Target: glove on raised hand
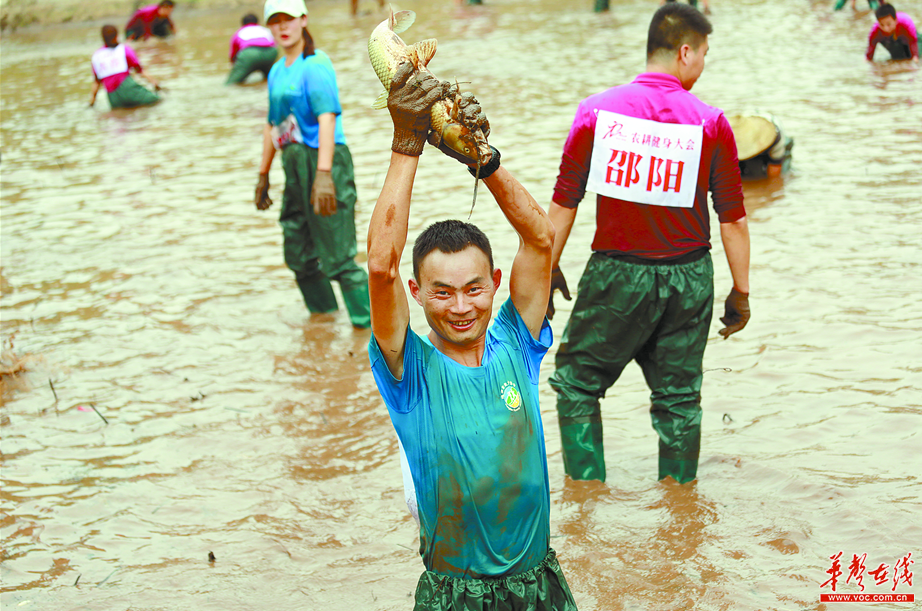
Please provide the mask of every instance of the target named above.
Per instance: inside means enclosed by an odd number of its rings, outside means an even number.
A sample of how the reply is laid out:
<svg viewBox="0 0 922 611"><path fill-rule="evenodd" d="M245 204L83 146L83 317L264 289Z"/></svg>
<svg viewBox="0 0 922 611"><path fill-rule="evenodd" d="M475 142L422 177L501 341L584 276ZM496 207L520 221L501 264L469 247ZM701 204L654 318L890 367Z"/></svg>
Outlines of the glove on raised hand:
<svg viewBox="0 0 922 611"><path fill-rule="evenodd" d="M555 267L552 271L551 278L549 300L546 317L551 321L556 311L553 301L555 290L560 290L564 298L569 301L572 300L565 277L559 267Z"/></svg>
<svg viewBox="0 0 922 611"><path fill-rule="evenodd" d="M320 216L331 216L337 212L337 206L335 185L332 178L331 171L327 170L318 170L313 181L311 193L311 203L313 207L314 213Z"/></svg>
<svg viewBox="0 0 922 611"><path fill-rule="evenodd" d="M394 135L392 145L392 151L406 155L421 156L429 131L431 107L442 96L439 81L429 73L418 73L414 75L415 69L412 63L407 62L400 65L393 77L390 87L387 105L394 125Z"/></svg>
<svg viewBox="0 0 922 611"><path fill-rule="evenodd" d="M255 191L255 205L258 210L267 210L273 203L268 194L269 190L269 183L268 174L259 174L258 182Z"/></svg>
<svg viewBox="0 0 922 611"><path fill-rule="evenodd" d="M457 104L459 121L473 131L480 128L486 138L490 133L490 124L479 102L473 94L468 92L462 94L458 98L459 86L443 80L440 84L443 99L447 99ZM468 158L447 146L440 138L433 134L429 141L446 155L453 158L466 165L476 164L476 159Z"/></svg>
<svg viewBox="0 0 922 611"><path fill-rule="evenodd" d="M748 298L748 294L740 292L734 286L726 299L725 304L725 315L719 319L726 326L718 332L725 339L744 328L750 319L750 310Z"/></svg>

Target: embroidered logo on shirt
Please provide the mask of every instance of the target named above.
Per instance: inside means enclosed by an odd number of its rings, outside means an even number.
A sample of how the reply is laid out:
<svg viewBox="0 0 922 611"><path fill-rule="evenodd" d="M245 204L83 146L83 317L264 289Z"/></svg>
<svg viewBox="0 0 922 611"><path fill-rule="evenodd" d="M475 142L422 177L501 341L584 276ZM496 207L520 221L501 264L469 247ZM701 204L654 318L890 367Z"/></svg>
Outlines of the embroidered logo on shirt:
<svg viewBox="0 0 922 611"><path fill-rule="evenodd" d="M511 411L518 411L521 406L521 396L513 381L508 381L503 384L501 391L502 398L507 408Z"/></svg>

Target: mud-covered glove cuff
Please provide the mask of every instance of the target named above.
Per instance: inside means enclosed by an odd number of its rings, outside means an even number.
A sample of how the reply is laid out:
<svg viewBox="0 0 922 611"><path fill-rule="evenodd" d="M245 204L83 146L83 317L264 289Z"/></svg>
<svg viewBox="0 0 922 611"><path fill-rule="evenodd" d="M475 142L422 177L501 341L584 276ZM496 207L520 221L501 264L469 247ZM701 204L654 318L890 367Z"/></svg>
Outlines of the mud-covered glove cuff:
<svg viewBox="0 0 922 611"><path fill-rule="evenodd" d="M496 148L490 145L490 148L492 153L490 161L485 165L481 166L478 174L478 169L476 165L472 166L468 166L468 170L474 178L485 179L492 175L495 171L499 169L501 160L501 154Z"/></svg>
<svg viewBox="0 0 922 611"><path fill-rule="evenodd" d="M392 143L392 151L402 154L412 156L419 156L422 154L426 140L428 128L428 118L426 126L421 130L402 128L395 127Z"/></svg>

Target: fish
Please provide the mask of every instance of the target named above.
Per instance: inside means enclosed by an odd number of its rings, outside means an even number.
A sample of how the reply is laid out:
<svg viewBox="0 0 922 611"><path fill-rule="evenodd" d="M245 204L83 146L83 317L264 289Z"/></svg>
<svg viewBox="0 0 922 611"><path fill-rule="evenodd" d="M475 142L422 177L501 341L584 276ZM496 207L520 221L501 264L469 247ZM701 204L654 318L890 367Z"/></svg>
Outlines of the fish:
<svg viewBox="0 0 922 611"><path fill-rule="evenodd" d="M378 109L385 108L392 78L401 64L411 62L418 71L432 73L428 68L429 61L434 57L437 47L437 39L428 39L408 45L398 35L408 29L415 21L415 12L407 10L395 12L391 9L390 16L376 27L369 36L368 51L372 66L384 89L372 106ZM431 112L429 142L435 146L445 145L479 166L487 165L493 155L487 137L479 127L472 128L462 123L460 116L460 91L453 96L447 93L433 105Z"/></svg>

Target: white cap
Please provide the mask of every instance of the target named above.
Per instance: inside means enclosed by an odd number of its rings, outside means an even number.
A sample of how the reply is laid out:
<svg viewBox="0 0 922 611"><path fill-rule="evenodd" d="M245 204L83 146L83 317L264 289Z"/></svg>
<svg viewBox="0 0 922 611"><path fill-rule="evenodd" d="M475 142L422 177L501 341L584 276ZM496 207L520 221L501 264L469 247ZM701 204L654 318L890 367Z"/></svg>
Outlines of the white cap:
<svg viewBox="0 0 922 611"><path fill-rule="evenodd" d="M308 14L304 0L267 0L264 6L264 22L267 22L275 13L284 13L296 18Z"/></svg>

